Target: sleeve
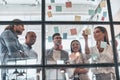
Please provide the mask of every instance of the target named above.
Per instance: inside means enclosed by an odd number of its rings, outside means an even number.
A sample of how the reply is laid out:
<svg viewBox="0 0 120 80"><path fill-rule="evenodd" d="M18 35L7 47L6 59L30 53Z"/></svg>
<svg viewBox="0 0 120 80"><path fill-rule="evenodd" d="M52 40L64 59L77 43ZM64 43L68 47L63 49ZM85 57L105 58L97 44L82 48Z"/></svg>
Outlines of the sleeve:
<svg viewBox="0 0 120 80"><path fill-rule="evenodd" d="M3 35L3 39L5 43L8 50L8 55L11 57L21 57L20 53L20 49L22 52L23 48L22 50L22 44L21 46L18 40L15 36L15 34L14 36L12 32L7 30L8 31L5 31Z"/></svg>

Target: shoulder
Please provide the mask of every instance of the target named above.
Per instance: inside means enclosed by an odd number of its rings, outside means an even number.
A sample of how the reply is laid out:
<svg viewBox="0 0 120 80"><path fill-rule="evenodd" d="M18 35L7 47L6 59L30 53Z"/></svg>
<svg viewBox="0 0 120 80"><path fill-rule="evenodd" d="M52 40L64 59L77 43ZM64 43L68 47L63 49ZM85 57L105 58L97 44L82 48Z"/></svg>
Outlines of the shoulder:
<svg viewBox="0 0 120 80"><path fill-rule="evenodd" d="M68 55L68 52L64 50L61 51L61 52Z"/></svg>

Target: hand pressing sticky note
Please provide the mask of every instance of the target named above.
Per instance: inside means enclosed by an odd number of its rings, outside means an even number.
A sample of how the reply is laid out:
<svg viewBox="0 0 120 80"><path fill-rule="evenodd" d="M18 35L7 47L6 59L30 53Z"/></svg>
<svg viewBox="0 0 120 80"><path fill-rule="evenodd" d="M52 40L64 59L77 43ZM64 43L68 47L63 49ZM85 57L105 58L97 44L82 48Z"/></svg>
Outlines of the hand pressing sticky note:
<svg viewBox="0 0 120 80"><path fill-rule="evenodd" d="M100 4L101 9L102 7L106 7L106 2L104 1L103 0Z"/></svg>
<svg viewBox="0 0 120 80"><path fill-rule="evenodd" d="M107 42L101 41L100 48L106 48L107 46Z"/></svg>
<svg viewBox="0 0 120 80"><path fill-rule="evenodd" d="M87 35L91 35L91 30L88 28L85 29L85 34Z"/></svg>

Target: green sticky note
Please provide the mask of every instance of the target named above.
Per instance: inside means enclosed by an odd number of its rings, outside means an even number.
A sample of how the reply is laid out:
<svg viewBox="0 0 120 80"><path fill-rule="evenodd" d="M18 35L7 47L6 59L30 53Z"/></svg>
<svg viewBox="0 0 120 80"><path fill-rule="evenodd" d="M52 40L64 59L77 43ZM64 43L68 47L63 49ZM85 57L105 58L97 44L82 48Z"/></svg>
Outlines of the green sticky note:
<svg viewBox="0 0 120 80"><path fill-rule="evenodd" d="M48 42L52 42L52 36L48 36Z"/></svg>
<svg viewBox="0 0 120 80"><path fill-rule="evenodd" d="M63 39L67 39L67 33L63 33Z"/></svg>
<svg viewBox="0 0 120 80"><path fill-rule="evenodd" d="M101 13L102 10L100 6L97 8L97 12L100 13Z"/></svg>
<svg viewBox="0 0 120 80"><path fill-rule="evenodd" d="M95 11L93 10L89 10L89 15L94 15L95 13Z"/></svg>
<svg viewBox="0 0 120 80"><path fill-rule="evenodd" d="M56 0L51 0L51 3L54 3L55 1Z"/></svg>
<svg viewBox="0 0 120 80"><path fill-rule="evenodd" d="M56 6L56 12L61 12L62 10L62 6Z"/></svg>
<svg viewBox="0 0 120 80"><path fill-rule="evenodd" d="M54 27L54 32L57 33L59 32L59 28L58 27Z"/></svg>

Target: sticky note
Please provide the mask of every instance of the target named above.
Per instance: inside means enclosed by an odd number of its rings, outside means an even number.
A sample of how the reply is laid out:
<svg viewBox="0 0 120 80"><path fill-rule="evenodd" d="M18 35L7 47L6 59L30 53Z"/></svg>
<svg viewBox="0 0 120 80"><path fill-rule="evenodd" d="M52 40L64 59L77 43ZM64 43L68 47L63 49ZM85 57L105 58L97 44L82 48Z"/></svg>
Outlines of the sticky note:
<svg viewBox="0 0 120 80"><path fill-rule="evenodd" d="M63 33L63 39L67 39L67 33Z"/></svg>
<svg viewBox="0 0 120 80"><path fill-rule="evenodd" d="M81 17L82 16L75 16L75 21L80 21Z"/></svg>
<svg viewBox="0 0 120 80"><path fill-rule="evenodd" d="M102 17L101 20L104 21L105 17Z"/></svg>
<svg viewBox="0 0 120 80"><path fill-rule="evenodd" d="M91 30L88 28L85 29L85 34L87 35L91 35Z"/></svg>
<svg viewBox="0 0 120 80"><path fill-rule="evenodd" d="M74 29L70 29L71 35L77 35L77 31L76 28L72 28Z"/></svg>
<svg viewBox="0 0 120 80"><path fill-rule="evenodd" d="M52 8L50 4L48 7L48 10L51 10Z"/></svg>
<svg viewBox="0 0 120 80"><path fill-rule="evenodd" d="M94 15L95 13L95 11L90 9L89 11L89 15Z"/></svg>
<svg viewBox="0 0 120 80"><path fill-rule="evenodd" d="M56 6L56 12L61 12L62 10L62 6Z"/></svg>
<svg viewBox="0 0 120 80"><path fill-rule="evenodd" d="M72 7L72 3L70 2L66 2L66 8L71 8Z"/></svg>
<svg viewBox="0 0 120 80"><path fill-rule="evenodd" d="M64 61L62 60L57 60L57 64L64 64Z"/></svg>
<svg viewBox="0 0 120 80"><path fill-rule="evenodd" d="M103 13L103 17L106 17L107 16L107 12L105 10Z"/></svg>
<svg viewBox="0 0 120 80"><path fill-rule="evenodd" d="M56 0L51 0L51 3L54 3L55 1Z"/></svg>
<svg viewBox="0 0 120 80"><path fill-rule="evenodd" d="M92 59L93 61L97 61L99 58L100 57L99 53L92 53Z"/></svg>
<svg viewBox="0 0 120 80"><path fill-rule="evenodd" d="M106 48L107 46L107 42L101 41L100 46L100 48Z"/></svg>
<svg viewBox="0 0 120 80"><path fill-rule="evenodd" d="M58 27L54 27L54 32L57 33L59 32L59 28Z"/></svg>
<svg viewBox="0 0 120 80"><path fill-rule="evenodd" d="M52 15L51 11L48 11L47 13L48 17L52 17Z"/></svg>
<svg viewBox="0 0 120 80"><path fill-rule="evenodd" d="M52 42L52 36L48 36L48 42Z"/></svg>
<svg viewBox="0 0 120 80"><path fill-rule="evenodd" d="M99 13L101 13L102 10L100 6L98 6L97 11Z"/></svg>
<svg viewBox="0 0 120 80"><path fill-rule="evenodd" d="M105 1L102 1L100 4L101 9L102 7L106 7L106 5Z"/></svg>

